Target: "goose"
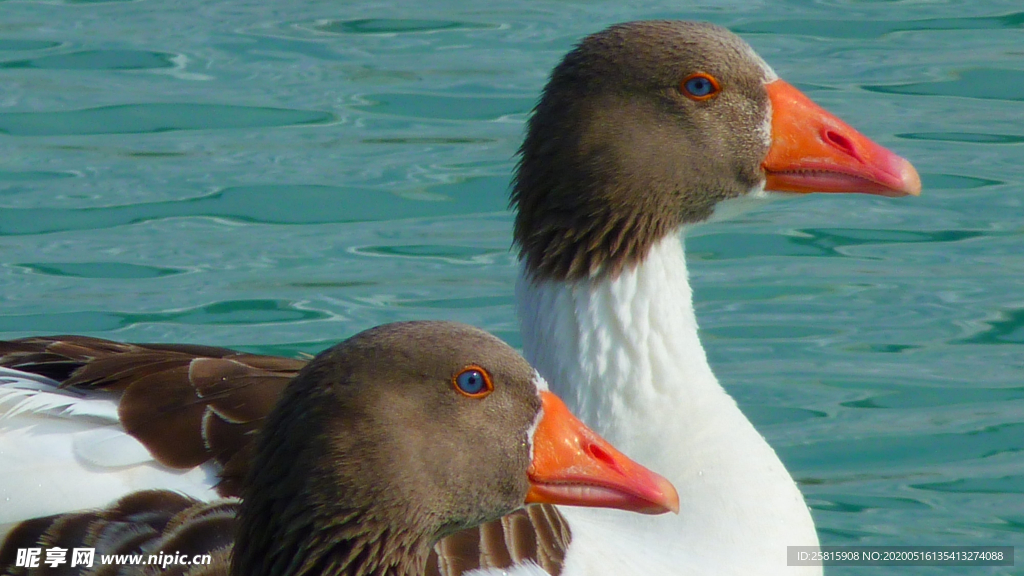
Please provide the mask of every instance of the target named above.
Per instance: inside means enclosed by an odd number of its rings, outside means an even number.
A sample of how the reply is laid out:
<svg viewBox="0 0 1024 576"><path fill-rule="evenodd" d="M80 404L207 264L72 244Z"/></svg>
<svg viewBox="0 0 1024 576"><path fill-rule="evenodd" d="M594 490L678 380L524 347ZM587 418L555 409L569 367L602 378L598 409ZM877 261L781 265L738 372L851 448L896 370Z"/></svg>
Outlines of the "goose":
<svg viewBox="0 0 1024 576"><path fill-rule="evenodd" d="M116 572L122 574L420 576L435 541L449 534L507 515L532 502L612 506L653 514L678 510L678 496L669 482L626 458L576 419L523 358L502 341L481 330L450 322L403 322L371 328L319 354L293 378L266 419L254 446L252 465L241 487L242 499L202 502L168 490L131 493L107 509L59 515L28 522L15 528L0 551L0 574L33 573L24 557L18 562L18 549L93 547L93 573ZM162 566L100 563L107 554L156 556ZM50 568L68 569L72 558L65 558ZM36 568L42 567L47 557L35 559Z"/></svg>
<svg viewBox="0 0 1024 576"><path fill-rule="evenodd" d="M775 453L716 380L698 336L683 242L686 229L774 198L814 192L858 192L894 197L921 194L920 177L909 162L871 141L782 80L741 38L713 24L679 21L644 21L619 24L584 38L555 68L528 125L512 187L513 237L521 259L515 291L525 357L583 420L639 461L665 474L679 490L682 514L672 517L650 517L587 509L542 509L514 530L492 523L439 541L436 570L448 576L472 569L568 575L821 574L821 567L787 567L787 546L817 546L816 529L800 490ZM55 453L51 475L70 458L87 463L97 479L89 496L102 505L131 487L158 482L203 499L232 494L249 463L246 440L303 361L248 355L224 349L181 345L131 345L78 337L27 338L0 347L0 366L33 373L8 398L24 417L89 410L52 396L31 378L60 380L63 395L107 393L120 399L117 423L99 432L91 425L29 454ZM41 506L29 497L37 487L6 488L20 506ZM485 543L503 539L525 554L489 554ZM57 485L46 490L81 499L84 491ZM166 472L167 467L179 470L172 479L135 477ZM562 543L552 537L563 524L571 536ZM37 511L11 508L14 518L27 518ZM69 502L53 498L52 507L68 511ZM37 455L29 463L45 468Z"/></svg>
<svg viewBox="0 0 1024 576"><path fill-rule="evenodd" d="M911 163L868 139L784 81L743 40L723 28L704 22L649 21L620 24L586 38L556 66L529 122L512 188L515 242L521 257L515 292L525 356L583 420L640 461L664 473L679 489L683 514L676 518L639 518L581 510L562 510L574 537L565 555L562 574L821 574L821 566L787 566L788 546L818 546L814 523L798 487L776 454L715 378L699 338L684 250L685 231L703 222L732 215L773 196L820 192L855 192L893 196L920 195L921 181Z"/></svg>

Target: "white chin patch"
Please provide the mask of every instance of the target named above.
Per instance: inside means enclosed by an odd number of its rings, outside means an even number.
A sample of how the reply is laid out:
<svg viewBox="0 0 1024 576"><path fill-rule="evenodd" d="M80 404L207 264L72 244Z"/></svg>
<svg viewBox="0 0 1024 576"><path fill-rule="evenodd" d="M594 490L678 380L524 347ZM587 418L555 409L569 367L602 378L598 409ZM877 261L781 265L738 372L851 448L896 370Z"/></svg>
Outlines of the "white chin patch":
<svg viewBox="0 0 1024 576"><path fill-rule="evenodd" d="M528 436L529 454L530 462L533 462L534 456L534 437L539 424L543 417L544 412L542 407L538 412L533 422L527 432Z"/></svg>
<svg viewBox="0 0 1024 576"><path fill-rule="evenodd" d="M543 408L541 408L536 415L534 420L528 430L529 455L531 463L533 461L534 453L534 435L544 414ZM538 391L538 397L541 391L545 392L549 391L548 385L546 381L536 370L533 381Z"/></svg>
<svg viewBox="0 0 1024 576"><path fill-rule="evenodd" d="M766 148L770 150L772 143L772 113L773 115L772 103L770 99L767 100L767 105L764 119L758 127L757 132Z"/></svg>
<svg viewBox="0 0 1024 576"><path fill-rule="evenodd" d="M535 371L533 381L538 391L538 392L545 391L549 391L549 387L546 381L539 373Z"/></svg>

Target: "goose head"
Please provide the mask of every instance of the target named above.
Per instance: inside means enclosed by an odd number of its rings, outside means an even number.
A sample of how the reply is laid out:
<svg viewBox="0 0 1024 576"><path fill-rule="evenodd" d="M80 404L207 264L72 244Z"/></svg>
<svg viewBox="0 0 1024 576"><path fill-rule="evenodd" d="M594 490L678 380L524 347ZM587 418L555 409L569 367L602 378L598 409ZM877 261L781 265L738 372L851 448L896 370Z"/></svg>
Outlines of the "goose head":
<svg viewBox="0 0 1024 576"><path fill-rule="evenodd" d="M512 202L517 211L514 234L528 273L536 279L571 280L616 273L640 262L657 241L685 225L707 220L722 201L771 193L860 192L893 196L920 194L920 178L911 163L880 146L817 105L777 75L743 40L722 27L706 23L675 21L648 21L619 24L585 38L553 71L529 124L513 186Z"/></svg>

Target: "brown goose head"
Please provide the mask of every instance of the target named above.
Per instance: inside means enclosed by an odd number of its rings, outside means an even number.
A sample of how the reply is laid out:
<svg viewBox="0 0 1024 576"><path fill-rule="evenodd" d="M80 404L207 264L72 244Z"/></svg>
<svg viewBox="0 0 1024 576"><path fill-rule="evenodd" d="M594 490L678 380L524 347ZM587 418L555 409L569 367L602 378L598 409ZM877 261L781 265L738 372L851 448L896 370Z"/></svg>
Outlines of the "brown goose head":
<svg viewBox="0 0 1024 576"><path fill-rule="evenodd" d="M529 123L513 188L512 203L516 207L515 240L533 278L568 280L611 274L642 261L652 244L683 225L707 220L720 201L768 191L789 192L862 192L894 196L920 194L920 178L908 162L874 143L781 81L741 38L713 24L677 21L647 21L620 24L586 38L555 68Z"/></svg>
<svg viewBox="0 0 1024 576"><path fill-rule="evenodd" d="M264 425L243 494L232 572L240 575L421 573L431 545L446 535L502 516L529 502L606 506L651 513L678 510L678 495L667 481L629 460L570 415L529 364L501 340L475 328L446 322L411 322L382 326L362 333L320 354L295 378Z"/></svg>

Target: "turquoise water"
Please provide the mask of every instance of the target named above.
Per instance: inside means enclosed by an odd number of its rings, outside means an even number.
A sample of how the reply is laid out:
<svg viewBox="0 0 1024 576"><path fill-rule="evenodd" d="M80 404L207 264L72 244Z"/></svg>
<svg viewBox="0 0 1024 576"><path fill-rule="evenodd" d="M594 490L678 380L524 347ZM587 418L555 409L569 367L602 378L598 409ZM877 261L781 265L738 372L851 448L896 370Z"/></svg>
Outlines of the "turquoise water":
<svg viewBox="0 0 1024 576"><path fill-rule="evenodd" d="M739 32L788 80L871 137L912 160L923 175L925 195L908 199L824 195L776 202L733 221L701 227L687 243L704 340L716 372L789 466L808 497L824 544L1021 544L1024 540L1024 190L1024 8L1019 1L763 1L638 3L617 1L472 3L264 1L0 2L0 338L72 332L128 341L185 341L282 354L315 352L368 326L403 319L444 318L477 324L518 345L512 298L514 272L506 189L526 117L549 70L576 39L616 21L661 17L711 20ZM1024 568L832 568L828 574L1024 574Z"/></svg>

